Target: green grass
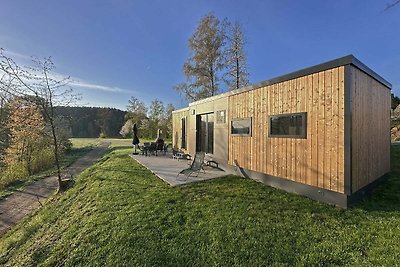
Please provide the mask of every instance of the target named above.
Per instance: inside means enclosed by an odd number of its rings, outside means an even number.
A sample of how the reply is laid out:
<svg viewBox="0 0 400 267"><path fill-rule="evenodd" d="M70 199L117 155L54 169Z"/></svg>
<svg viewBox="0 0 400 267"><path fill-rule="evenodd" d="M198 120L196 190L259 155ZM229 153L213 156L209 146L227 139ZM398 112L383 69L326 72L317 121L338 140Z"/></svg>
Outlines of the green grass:
<svg viewBox="0 0 400 267"><path fill-rule="evenodd" d="M101 139L97 138L70 138L70 140L72 143L74 148L89 147L93 147L98 145L101 143Z"/></svg>
<svg viewBox="0 0 400 267"><path fill-rule="evenodd" d="M74 186L63 195L59 195L48 201L42 209L18 225L0 240L0 265L11 266L208 266L244 266L287 265L320 266L324 265L393 266L399 263L400 251L400 145L392 148L392 171L385 184L377 188L373 196L366 199L353 208L346 210L313 201L307 198L283 192L250 180L232 176L200 183L171 188L127 155L128 149L115 147L102 160L79 176Z"/></svg>
<svg viewBox="0 0 400 267"><path fill-rule="evenodd" d="M101 143L102 142L111 142L112 147L113 146L132 146L132 138L70 138L71 142L72 142L74 147L80 147L95 146ZM153 139L140 139L140 142L152 142L155 140ZM173 142L170 140L166 140L167 144Z"/></svg>

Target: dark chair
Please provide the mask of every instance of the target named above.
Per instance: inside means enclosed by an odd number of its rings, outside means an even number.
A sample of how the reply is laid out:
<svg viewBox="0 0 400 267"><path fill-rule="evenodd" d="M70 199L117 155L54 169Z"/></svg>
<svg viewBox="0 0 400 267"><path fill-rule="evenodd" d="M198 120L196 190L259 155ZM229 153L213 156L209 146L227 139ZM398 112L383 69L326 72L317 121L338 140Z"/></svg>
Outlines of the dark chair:
<svg viewBox="0 0 400 267"><path fill-rule="evenodd" d="M163 147L164 156L168 151L169 144L165 143Z"/></svg>
<svg viewBox="0 0 400 267"><path fill-rule="evenodd" d="M156 155L157 157L157 143L153 142L152 141L148 147L149 155L153 154L152 153Z"/></svg>
<svg viewBox="0 0 400 267"><path fill-rule="evenodd" d="M142 155L146 155L147 157L148 147L147 143L142 143L144 144L140 144L139 143L138 148L140 151Z"/></svg>
<svg viewBox="0 0 400 267"><path fill-rule="evenodd" d="M159 139L162 141L159 141L155 143L156 147L156 157L157 155L157 151L164 151L164 141L161 140L163 139Z"/></svg>
<svg viewBox="0 0 400 267"><path fill-rule="evenodd" d="M189 168L182 170L179 174L178 172L177 179L180 174L184 174L186 178L186 179L191 175L194 173L197 173L196 177L197 177L201 169L205 174L205 171L203 167L204 163L205 152L196 152L193 161L190 166Z"/></svg>

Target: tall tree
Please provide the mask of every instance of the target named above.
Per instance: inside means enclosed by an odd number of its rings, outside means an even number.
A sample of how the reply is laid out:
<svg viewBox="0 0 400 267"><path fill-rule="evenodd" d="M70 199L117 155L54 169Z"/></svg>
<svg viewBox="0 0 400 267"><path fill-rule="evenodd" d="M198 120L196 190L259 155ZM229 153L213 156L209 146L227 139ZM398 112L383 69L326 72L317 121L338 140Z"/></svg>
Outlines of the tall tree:
<svg viewBox="0 0 400 267"><path fill-rule="evenodd" d="M175 109L175 107L171 104L167 104L167 105L165 108L164 120L162 126L162 128L164 135L165 138L171 138L172 136L172 113Z"/></svg>
<svg viewBox="0 0 400 267"><path fill-rule="evenodd" d="M135 120L136 119L135 123L137 123L146 116L148 110L144 102L133 96L132 96L127 107L127 112L128 112L127 116Z"/></svg>
<svg viewBox="0 0 400 267"><path fill-rule="evenodd" d="M225 76L225 80L230 90L238 89L249 84L249 74L247 68L246 54L244 50L244 46L246 43L244 35L241 24L238 22L236 22L232 25L228 24L227 31L227 39L228 45L226 51L226 62L227 72Z"/></svg>
<svg viewBox="0 0 400 267"><path fill-rule="evenodd" d="M50 57L42 59L33 59L33 67L27 68L22 68L12 59L5 54L3 49L0 50L0 71L2 78L0 81L0 90L14 96L21 96L30 101L40 109L46 121L49 125L52 139L54 156L57 169L57 173L59 186L59 192L65 189L61 176L60 155L60 143L57 134L57 115L55 111L55 106L66 106L70 105L77 99L77 95L73 94L72 88L67 86L70 81L70 77L60 78L52 73L55 67Z"/></svg>
<svg viewBox="0 0 400 267"><path fill-rule="evenodd" d="M174 88L185 97L189 101L193 101L215 95L219 92L220 71L224 68L224 64L223 49L225 40L224 25L212 14L208 14L202 18L196 30L191 37L188 44L190 51L190 57L183 67L183 71L186 77L186 82L179 84Z"/></svg>
<svg viewBox="0 0 400 267"><path fill-rule="evenodd" d="M123 126L121 127L120 134L125 137L129 137L132 136L133 132L133 128L132 128L135 123L139 129L139 136L142 137L146 130L142 128L143 121L147 118L147 114L148 110L144 102L133 96L132 96L127 107L127 108L126 120Z"/></svg>
<svg viewBox="0 0 400 267"><path fill-rule="evenodd" d="M155 137L157 133L157 130L161 128L161 125L165 118L164 119L165 112L165 108L163 102L157 99L154 99L151 103L148 114L150 127L149 128L151 137Z"/></svg>

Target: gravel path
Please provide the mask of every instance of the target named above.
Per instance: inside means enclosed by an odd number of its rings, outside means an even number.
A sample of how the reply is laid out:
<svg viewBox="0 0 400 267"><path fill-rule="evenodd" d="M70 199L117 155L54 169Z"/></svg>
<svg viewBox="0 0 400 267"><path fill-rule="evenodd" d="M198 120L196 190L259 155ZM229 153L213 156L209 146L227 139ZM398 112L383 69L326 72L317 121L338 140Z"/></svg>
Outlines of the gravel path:
<svg viewBox="0 0 400 267"><path fill-rule="evenodd" d="M21 191L17 191L8 197L0 201L0 236L5 233L13 226L34 210L41 206L44 201L57 190L58 186L57 176L50 176L34 182L26 187ZM71 175L74 177L79 174L84 170L92 165L103 155L110 144L109 142L105 142L100 145L89 152L84 156L78 159L63 171L63 175Z"/></svg>

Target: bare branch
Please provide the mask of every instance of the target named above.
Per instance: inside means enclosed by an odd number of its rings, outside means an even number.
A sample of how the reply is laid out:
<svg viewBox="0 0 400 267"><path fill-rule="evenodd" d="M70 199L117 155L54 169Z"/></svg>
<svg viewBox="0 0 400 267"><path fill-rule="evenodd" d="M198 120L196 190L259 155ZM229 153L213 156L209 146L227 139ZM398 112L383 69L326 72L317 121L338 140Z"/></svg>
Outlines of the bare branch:
<svg viewBox="0 0 400 267"><path fill-rule="evenodd" d="M400 3L400 0L395 0L394 2L390 3L389 2L384 10L385 11L386 11L391 8L392 8L398 4Z"/></svg>

